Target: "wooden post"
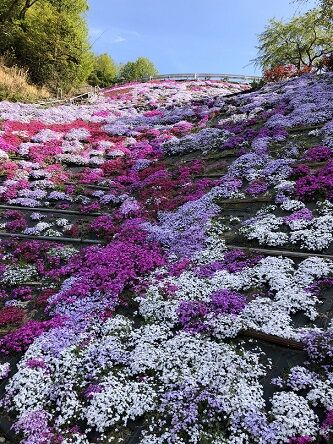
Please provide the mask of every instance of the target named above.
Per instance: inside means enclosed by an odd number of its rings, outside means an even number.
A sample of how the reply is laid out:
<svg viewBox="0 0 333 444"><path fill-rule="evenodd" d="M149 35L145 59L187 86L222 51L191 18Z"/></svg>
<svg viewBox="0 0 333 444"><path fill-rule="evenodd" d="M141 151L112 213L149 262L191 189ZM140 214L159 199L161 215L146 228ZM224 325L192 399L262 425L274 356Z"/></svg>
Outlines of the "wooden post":
<svg viewBox="0 0 333 444"><path fill-rule="evenodd" d="M97 245L102 244L102 241L97 240L80 238L58 237L38 235L29 235L14 233L0 232L0 238L28 239L42 241L46 241L62 243L72 243L91 244L95 244Z"/></svg>
<svg viewBox="0 0 333 444"><path fill-rule="evenodd" d="M301 351L304 350L304 346L302 342L296 340L283 338L275 335L265 333L251 329L249 330L241 331L239 335L259 340L275 345L277 345L288 348Z"/></svg>
<svg viewBox="0 0 333 444"><path fill-rule="evenodd" d="M90 217L98 217L102 215L109 214L111 213L101 212L95 212L83 213L82 211L76 210L63 210L54 208L36 207L12 206L14 205L0 205L0 210L15 210L33 212L41 212L59 214L66 214L83 216Z"/></svg>
<svg viewBox="0 0 333 444"><path fill-rule="evenodd" d="M265 249L258 247L246 247L239 245L235 245L227 244L227 249L237 249L257 254L262 254L270 256L284 256L294 258L298 258L305 259L315 257L321 258L329 260L333 260L333 255L330 255L318 253L304 252L288 250Z"/></svg>

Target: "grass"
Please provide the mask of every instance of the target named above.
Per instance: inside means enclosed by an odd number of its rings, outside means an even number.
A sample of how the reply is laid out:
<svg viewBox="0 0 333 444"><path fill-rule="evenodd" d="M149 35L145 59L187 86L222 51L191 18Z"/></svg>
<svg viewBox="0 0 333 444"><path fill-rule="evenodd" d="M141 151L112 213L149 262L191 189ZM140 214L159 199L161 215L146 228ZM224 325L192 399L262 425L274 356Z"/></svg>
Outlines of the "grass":
<svg viewBox="0 0 333 444"><path fill-rule="evenodd" d="M50 97L50 94L46 88L41 88L31 84L29 81L28 72L17 67L6 67L2 60L0 58L0 100L28 102L35 102Z"/></svg>

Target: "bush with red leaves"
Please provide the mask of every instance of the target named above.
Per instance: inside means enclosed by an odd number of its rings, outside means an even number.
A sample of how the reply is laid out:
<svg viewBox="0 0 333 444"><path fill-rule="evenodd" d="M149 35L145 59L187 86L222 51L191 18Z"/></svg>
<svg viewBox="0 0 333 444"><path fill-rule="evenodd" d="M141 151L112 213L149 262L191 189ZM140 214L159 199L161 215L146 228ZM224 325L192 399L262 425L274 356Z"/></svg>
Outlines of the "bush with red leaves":
<svg viewBox="0 0 333 444"><path fill-rule="evenodd" d="M294 65L291 64L287 65L279 65L269 70L265 71L264 76L265 81L270 82L276 82L282 80L288 79L292 77L298 76L312 71L311 67L307 66L301 69L296 69L298 68Z"/></svg>

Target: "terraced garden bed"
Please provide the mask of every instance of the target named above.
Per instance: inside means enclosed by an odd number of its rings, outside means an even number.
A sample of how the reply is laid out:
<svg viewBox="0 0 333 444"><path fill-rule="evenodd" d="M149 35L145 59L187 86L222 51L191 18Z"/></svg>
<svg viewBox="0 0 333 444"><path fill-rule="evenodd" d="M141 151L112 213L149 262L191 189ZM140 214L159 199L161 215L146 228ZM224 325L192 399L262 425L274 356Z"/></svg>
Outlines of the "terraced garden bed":
<svg viewBox="0 0 333 444"><path fill-rule="evenodd" d="M333 195L332 191L333 139L333 91L331 74L316 77L308 75L247 93L248 86L209 81L187 82L154 82L105 91L97 103L44 109L33 105L0 103L0 240L0 367L2 410L0 429L8 442L64 444L114 443L141 444L239 444L304 444L329 442L333 435L333 321Z"/></svg>

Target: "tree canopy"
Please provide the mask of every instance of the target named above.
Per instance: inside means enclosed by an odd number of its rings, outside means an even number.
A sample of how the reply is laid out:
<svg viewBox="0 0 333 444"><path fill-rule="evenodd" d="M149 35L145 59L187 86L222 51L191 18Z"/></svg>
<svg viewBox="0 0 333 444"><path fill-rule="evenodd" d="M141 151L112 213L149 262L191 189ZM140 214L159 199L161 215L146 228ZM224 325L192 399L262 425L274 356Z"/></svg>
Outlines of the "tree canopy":
<svg viewBox="0 0 333 444"><path fill-rule="evenodd" d="M6 12L1 8L0 16L2 20L0 28L0 36L3 35L1 52L7 53L21 66L28 68L31 79L34 83L47 86L52 89L61 88L67 91L83 82L91 72L93 59L89 46L87 25L83 15L88 8L87 0L44 0L16 1L4 0L10 10Z"/></svg>
<svg viewBox="0 0 333 444"><path fill-rule="evenodd" d="M325 15L332 18L333 16L333 0L318 0L319 6L324 14Z"/></svg>
<svg viewBox="0 0 333 444"><path fill-rule="evenodd" d="M318 7L322 15L323 19L326 19L333 20L333 0L316 0L317 7ZM300 3L309 3L309 0L295 0L295 2Z"/></svg>
<svg viewBox="0 0 333 444"><path fill-rule="evenodd" d="M91 51L85 14L88 9L88 0L0 0L0 55L6 59L9 66L16 65L27 70L32 81L38 85L43 85L54 91L59 88L63 89L65 93L86 82L92 85L104 87L113 83L118 77L118 68L116 64L108 54L94 55ZM121 69L120 77L126 80L132 80L156 74L157 70L149 59L141 57L134 62L127 62Z"/></svg>
<svg viewBox="0 0 333 444"><path fill-rule="evenodd" d="M273 68L278 65L286 65L290 64L294 65L299 69L306 67L315 67L319 66L321 57L328 55L332 52L333 28L327 24L322 19L322 13L320 9L313 9L305 14L294 18L287 22L280 21L275 19L271 20L263 33L259 35L258 56L255 60L256 64L260 65L264 70Z"/></svg>
<svg viewBox="0 0 333 444"><path fill-rule="evenodd" d="M24 20L26 14L28 10L38 2L40 2L43 0L2 0L0 7L0 27L9 22L13 23L16 20Z"/></svg>
<svg viewBox="0 0 333 444"><path fill-rule="evenodd" d="M113 60L108 54L105 53L100 55L94 56L94 66L93 70L88 79L89 83L94 86L106 87L112 84L116 79L118 71L117 65Z"/></svg>
<svg viewBox="0 0 333 444"><path fill-rule="evenodd" d="M139 57L135 62L128 62L120 68L119 77L127 81L131 81L142 78L147 77L153 76L158 74L158 71L152 62L147 58L143 57Z"/></svg>

